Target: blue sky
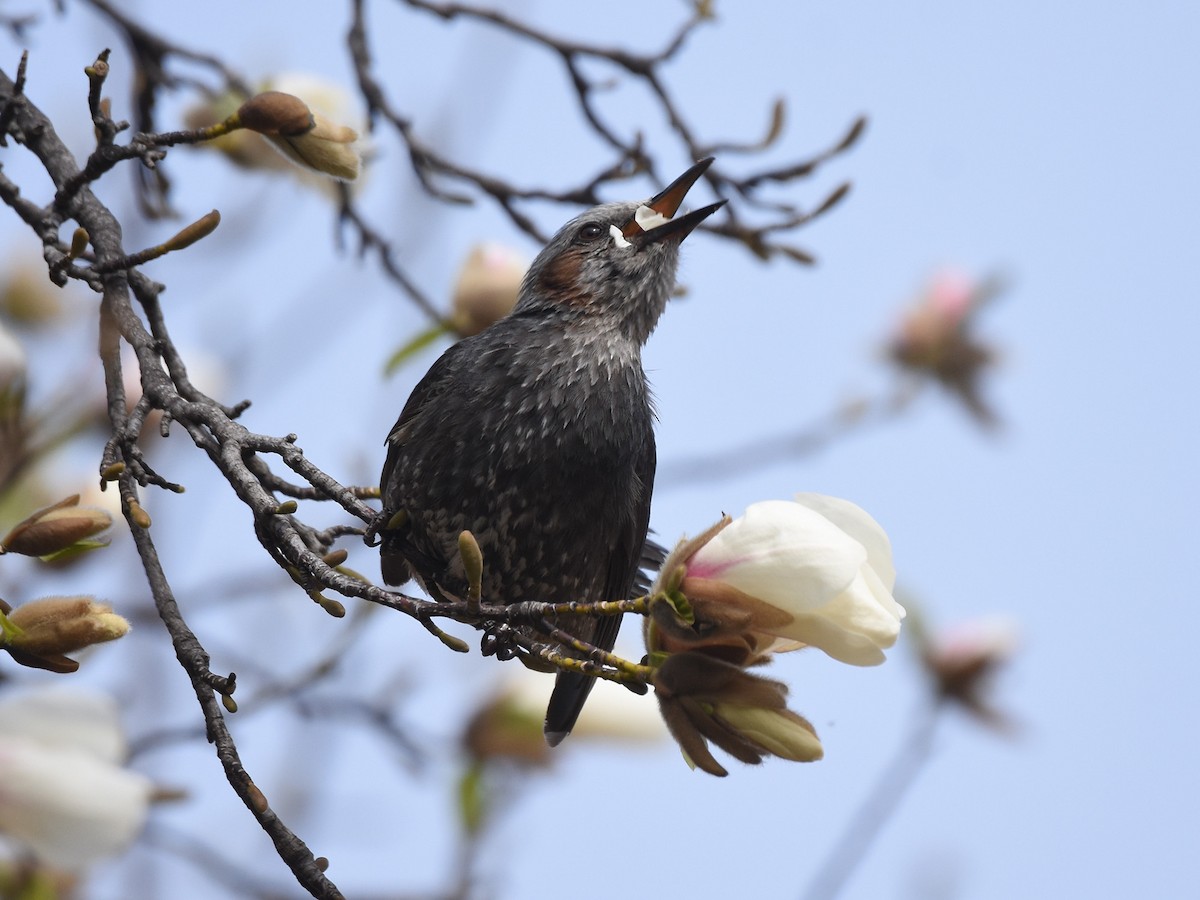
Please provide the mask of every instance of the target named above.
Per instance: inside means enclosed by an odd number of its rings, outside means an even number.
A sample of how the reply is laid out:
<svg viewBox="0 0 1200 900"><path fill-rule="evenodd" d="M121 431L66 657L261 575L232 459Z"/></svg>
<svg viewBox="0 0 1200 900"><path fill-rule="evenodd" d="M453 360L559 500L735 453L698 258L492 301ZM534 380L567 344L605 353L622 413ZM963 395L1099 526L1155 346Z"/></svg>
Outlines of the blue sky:
<svg viewBox="0 0 1200 900"><path fill-rule="evenodd" d="M810 489L852 498L890 531L902 589L946 623L998 611L1019 620L1023 651L998 684L998 701L1024 725L1017 739L1001 739L951 715L938 732L934 758L843 894L848 898L1179 897L1194 891L1190 862L1200 824L1192 641L1200 623L1189 573L1197 493L1195 237L1200 139L1195 113L1197 11L1189 5L876 3L718 5L719 22L698 31L666 75L696 127L708 138L758 135L776 95L787 100L788 123L773 160L824 149L861 113L871 122L859 146L786 195L808 205L845 179L855 184L849 199L799 236L819 266L761 265L703 235L688 239L682 275L690 295L669 308L644 357L658 396L660 464L801 427L851 397L886 393L892 382L877 348L896 317L937 267L1003 273L1011 285L981 323L1004 357L986 390L1007 426L998 436L984 433L935 390L925 393L901 420L856 432L819 453L714 481L663 487L655 496L653 526L669 540L756 501ZM826 760L808 766L773 763L717 781L688 771L674 750L572 749L513 806L487 855L497 897L534 897L569 883L575 896L659 895L796 897L899 743L923 696L913 657L903 641L883 668L854 671L815 654L774 666L825 740ZM308 455L344 481L371 481L382 461L382 438L432 353L388 383L377 376L387 352L421 321L368 264L332 250L329 205L285 180L248 178L213 157L180 150L168 160L186 217L221 208L223 228L194 251L154 263L177 340L225 362L232 399L255 398L246 424L265 433L297 432ZM291 811L344 890L437 886L453 860L447 760L406 775L382 741L327 721L311 727L271 715L236 724L248 767ZM401 107L454 157L529 181L574 182L601 159L567 104L553 59L475 28L448 27L380 3L371 9L379 69ZM146 503L162 528L165 558L216 657L248 628L264 635L261 655L238 673L251 691L255 666L278 673L301 668L335 627L299 597L206 609L214 559L235 574L269 571L249 541L248 520L177 435L163 458L193 492ZM305 69L351 84L340 42L345 26L338 4L217 4L139 7L156 29L224 57L250 76ZM450 748L464 695L485 690L498 673L492 660L452 658L409 621L376 613L370 634L336 676L358 692L400 681L400 717L436 746ZM430 294L445 295L470 244L494 238L537 252L486 204L447 214L421 198L394 142L384 136L362 198ZM59 119L75 113L73 147L87 149L82 66L110 44L117 83L129 67L121 45L75 4L32 35L29 94ZM208 787L189 804L160 814L178 828L220 828L248 862L269 851L250 820L222 790L206 747L146 756L147 771ZM684 6L614 3L569 10L545 3L512 8L554 32L654 50L670 33ZM134 678L109 647L84 677L126 696L131 719L195 720L183 676L146 634ZM623 89L604 101L615 117L685 168L643 95ZM161 223L126 227L130 249L165 237ZM0 221L6 245L38 253L10 217ZM104 195L126 211L121 177L105 181ZM574 211L546 207L538 220L552 230ZM106 885L128 885L138 868L109 870ZM113 593L135 593L137 580L113 576ZM10 71L17 54L5 36L0 53ZM370 554L357 550L351 564L374 572Z"/></svg>

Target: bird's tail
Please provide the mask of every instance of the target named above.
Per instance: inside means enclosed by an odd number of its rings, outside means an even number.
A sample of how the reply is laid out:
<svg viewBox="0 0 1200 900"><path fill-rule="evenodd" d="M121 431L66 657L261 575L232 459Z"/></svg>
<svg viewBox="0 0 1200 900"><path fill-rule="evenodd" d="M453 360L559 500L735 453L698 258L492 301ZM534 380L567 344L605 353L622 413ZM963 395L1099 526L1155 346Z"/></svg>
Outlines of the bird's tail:
<svg viewBox="0 0 1200 900"><path fill-rule="evenodd" d="M572 730L589 695L596 680L594 677L576 672L561 672L557 675L554 688L548 704L544 726L544 733L548 744L552 747L557 746Z"/></svg>

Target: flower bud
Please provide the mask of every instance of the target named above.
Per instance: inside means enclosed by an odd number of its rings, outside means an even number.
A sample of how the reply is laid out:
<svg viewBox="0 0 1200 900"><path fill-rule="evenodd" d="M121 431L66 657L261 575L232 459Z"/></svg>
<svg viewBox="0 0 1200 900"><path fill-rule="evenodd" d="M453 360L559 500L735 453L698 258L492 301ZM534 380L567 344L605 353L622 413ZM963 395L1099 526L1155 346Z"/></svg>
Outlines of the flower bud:
<svg viewBox="0 0 1200 900"><path fill-rule="evenodd" d="M738 666L700 649L670 655L655 672L654 685L663 718L690 764L716 776L727 776L727 770L716 761L708 747L710 742L744 763L759 764L768 755L795 761L815 761L822 758L823 750L812 726L802 717L786 708L787 687L781 683L749 674Z"/></svg>
<svg viewBox="0 0 1200 900"><path fill-rule="evenodd" d="M359 134L350 127L337 124L311 111L303 101L292 95L277 91L266 91L248 100L239 109L235 117L240 124L266 137L277 149L294 162L309 169L343 180L355 180L358 175L360 157L354 146Z"/></svg>
<svg viewBox="0 0 1200 900"><path fill-rule="evenodd" d="M309 131L315 127L314 116L305 103L296 96L278 91L266 91L252 97L240 106L236 114L237 121L242 126L265 136L295 136Z"/></svg>
<svg viewBox="0 0 1200 900"><path fill-rule="evenodd" d="M1001 291L1004 283L997 276L976 280L960 272L949 270L937 273L918 301L904 316L886 346L887 355L900 367L916 374L933 378L959 397L978 422L989 426L997 424L996 416L984 402L979 387L981 373L993 364L997 355L994 348L975 337L975 319L978 311Z"/></svg>
<svg viewBox="0 0 1200 900"><path fill-rule="evenodd" d="M285 73L268 78L262 85L262 92L249 100L232 92L217 96L186 112L187 125L194 128L211 127L215 122L242 126L203 143L221 152L237 165L258 170L287 170L302 180L332 195L327 174L352 181L358 171L363 142L351 143L358 137L354 132L367 130L368 123L350 95L339 86L304 73ZM352 127L332 126L330 122L348 122ZM265 136L266 140L259 140L250 130Z"/></svg>
<svg viewBox="0 0 1200 900"><path fill-rule="evenodd" d="M1008 716L992 704L990 694L991 680L995 673L1009 662L1016 651L1018 640L1016 624L1007 618L990 617L972 620L928 636L922 636L919 641L921 660L940 698L954 703L983 723L1003 731L1013 730L1014 725Z"/></svg>
<svg viewBox="0 0 1200 900"><path fill-rule="evenodd" d="M812 726L806 719L787 709L780 710L726 703L716 703L713 707L713 716L746 739L771 755L792 761L805 762L817 761L823 758L823 748Z"/></svg>
<svg viewBox="0 0 1200 900"><path fill-rule="evenodd" d="M107 544L107 539L90 541L86 540L112 526L112 517L101 509L77 506L81 497L77 493L56 504L36 512L14 527L0 542L0 553L8 552L44 558L73 551L93 549Z"/></svg>
<svg viewBox="0 0 1200 900"><path fill-rule="evenodd" d="M197 145L198 147L215 149L236 165L247 169L281 171L295 171L295 167L265 141L247 128L239 128ZM187 109L184 114L184 122L189 129L201 129L232 120L245 97L230 91L207 99Z"/></svg>
<svg viewBox="0 0 1200 900"><path fill-rule="evenodd" d="M117 639L128 633L130 626L128 621L112 611L112 607L87 596L41 598L24 604L8 613L4 620L2 641L4 648L40 657L54 657L77 651L92 645Z"/></svg>
<svg viewBox="0 0 1200 900"><path fill-rule="evenodd" d="M529 263L519 253L504 245L492 242L484 242L473 247L464 262L454 289L451 325L460 337L468 337L478 333L509 313L516 303L519 290Z"/></svg>

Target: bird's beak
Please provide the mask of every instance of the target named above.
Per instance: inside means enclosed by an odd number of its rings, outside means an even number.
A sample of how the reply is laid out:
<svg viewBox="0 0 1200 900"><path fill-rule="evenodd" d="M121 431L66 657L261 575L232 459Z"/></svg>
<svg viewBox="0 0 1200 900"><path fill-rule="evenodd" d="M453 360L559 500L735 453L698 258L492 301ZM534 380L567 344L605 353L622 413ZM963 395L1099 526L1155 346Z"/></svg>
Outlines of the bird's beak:
<svg viewBox="0 0 1200 900"><path fill-rule="evenodd" d="M713 157L708 157L696 163L640 208L639 213L624 226L621 233L626 239L637 240L639 244L646 244L670 238L680 242L704 219L725 204L724 200L687 214L677 219L672 218L680 207L688 191L713 162Z"/></svg>
<svg viewBox="0 0 1200 900"><path fill-rule="evenodd" d="M666 240L673 240L677 243L681 242L689 234L706 218L726 204L727 200L723 199L715 203L670 220L664 224L645 232L640 238L635 236L634 240L641 245L645 245Z"/></svg>

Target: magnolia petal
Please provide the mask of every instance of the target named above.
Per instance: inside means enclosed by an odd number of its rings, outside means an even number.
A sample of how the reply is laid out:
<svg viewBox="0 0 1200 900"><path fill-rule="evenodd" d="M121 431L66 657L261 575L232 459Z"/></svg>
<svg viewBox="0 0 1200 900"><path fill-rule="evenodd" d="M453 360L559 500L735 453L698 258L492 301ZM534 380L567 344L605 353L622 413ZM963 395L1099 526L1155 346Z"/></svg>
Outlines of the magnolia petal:
<svg viewBox="0 0 1200 900"><path fill-rule="evenodd" d="M870 579L866 575L871 570L864 570L846 591L820 612L848 630L854 631L867 637L883 648L893 646L900 630L900 616L880 604L870 587Z"/></svg>
<svg viewBox="0 0 1200 900"><path fill-rule="evenodd" d="M890 541L884 529L862 508L848 500L832 496L809 492L796 494L796 502L819 513L860 543L866 550L868 563L877 573L889 592L894 588L896 578Z"/></svg>
<svg viewBox="0 0 1200 900"><path fill-rule="evenodd" d="M699 577L718 578L746 593L791 612L802 612L821 607L848 587L867 558L865 548L819 513L791 501L767 501L751 505L742 516L718 534L688 561L688 574Z"/></svg>
<svg viewBox="0 0 1200 900"><path fill-rule="evenodd" d="M52 749L68 749L89 753L100 760L115 764L123 761L126 751L126 742L120 725L117 704L111 696L77 688L45 687L4 697L0 702L0 739L11 737L32 740Z"/></svg>
<svg viewBox="0 0 1200 900"><path fill-rule="evenodd" d="M838 622L826 617L823 611L798 615L788 627L782 630L781 636L818 648L834 659L851 665L868 666L882 664L886 658L881 648L868 637L842 627Z"/></svg>
<svg viewBox="0 0 1200 900"><path fill-rule="evenodd" d="M87 753L54 749L24 738L0 737L0 769L5 775L0 781L0 833L27 846L44 862L67 871L80 869L124 849L140 831L145 819L153 786L145 776L115 767Z"/></svg>
<svg viewBox="0 0 1200 900"><path fill-rule="evenodd" d="M768 636L767 640L757 646L758 652L762 654L791 652L802 649L808 645L800 641L776 636Z"/></svg>
<svg viewBox="0 0 1200 900"><path fill-rule="evenodd" d="M889 614L897 620L897 628L899 628L899 621L904 619L907 613L904 607L896 601L889 588L872 567L866 567L861 574L864 579L875 601Z"/></svg>

